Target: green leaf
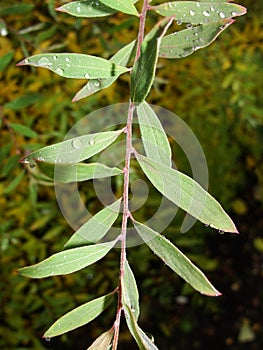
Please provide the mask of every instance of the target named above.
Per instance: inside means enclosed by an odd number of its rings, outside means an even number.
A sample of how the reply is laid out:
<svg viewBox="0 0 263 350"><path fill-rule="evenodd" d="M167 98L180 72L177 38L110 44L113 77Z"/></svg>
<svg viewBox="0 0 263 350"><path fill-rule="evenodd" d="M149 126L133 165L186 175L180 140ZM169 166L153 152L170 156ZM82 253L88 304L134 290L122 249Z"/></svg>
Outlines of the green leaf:
<svg viewBox="0 0 263 350"><path fill-rule="evenodd" d="M233 23L233 20L222 20L220 21L206 24L194 27L179 31L163 37L160 46L159 57L167 58L172 59L185 57L192 54L197 50L205 47L211 44L227 27Z"/></svg>
<svg viewBox="0 0 263 350"><path fill-rule="evenodd" d="M26 95L19 97L5 104L4 107L6 109L16 110L20 110L21 108L25 108L29 106L34 104L35 102L39 100L40 96L39 94L26 94Z"/></svg>
<svg viewBox="0 0 263 350"><path fill-rule="evenodd" d="M38 164L40 170L47 176L54 179L57 182L65 183L85 181L92 179L98 178L102 178L114 176L122 174L122 170L115 167L111 168L103 164L97 163L91 163L87 164L83 163L71 164L60 164L48 163L41 161L37 161L37 166Z"/></svg>
<svg viewBox="0 0 263 350"><path fill-rule="evenodd" d="M181 277L195 289L201 293L211 296L219 296L220 294L211 284L203 273L176 247L168 240L165 237L154 231L150 228L138 222L134 221L134 225L139 234L145 242L156 255L167 265L176 273Z"/></svg>
<svg viewBox="0 0 263 350"><path fill-rule="evenodd" d="M47 146L38 150L33 152L20 160L21 163L30 164L34 164L38 161L53 163L65 164L72 163L77 163L81 161L85 160L98 153L107 147L114 142L119 135L124 131L122 130L118 130L116 131L109 131L98 133L85 135L77 137L55 144L51 146Z"/></svg>
<svg viewBox="0 0 263 350"><path fill-rule="evenodd" d="M225 2L223 3L213 3L212 5L210 1L205 2L189 1L177 1L173 2L170 2L151 7L153 9L159 14L166 17L173 16L180 23L191 23L192 25L203 24L210 22L216 22L222 19L229 19L238 16L240 16L246 13L246 9L242 6L235 4Z"/></svg>
<svg viewBox="0 0 263 350"><path fill-rule="evenodd" d="M16 15L25 14L32 11L35 6L36 5L30 4L18 4L20 5L16 5L8 6L4 7L4 6L0 8L0 14L1 16L12 15Z"/></svg>
<svg viewBox="0 0 263 350"><path fill-rule="evenodd" d="M0 57L0 72L3 72L9 64L13 58L14 54L14 51L9 51L9 52Z"/></svg>
<svg viewBox="0 0 263 350"><path fill-rule="evenodd" d="M122 199L120 199L100 211L85 223L78 229L64 246L65 249L78 247L92 243L98 242L99 240L103 238L108 231L116 220L119 214L121 202Z"/></svg>
<svg viewBox="0 0 263 350"><path fill-rule="evenodd" d="M138 325L134 314L131 309L128 305L124 304L124 311L127 324L130 331L138 346L140 350L158 350L158 349L155 345L142 330Z"/></svg>
<svg viewBox="0 0 263 350"><path fill-rule="evenodd" d="M38 138L38 134L30 128L24 125L13 123L9 123L10 127L17 133L23 136L36 138L37 136Z"/></svg>
<svg viewBox="0 0 263 350"><path fill-rule="evenodd" d="M40 54L29 57L23 60L17 64L17 66L28 65L39 67L46 68L61 76L68 78L83 79L96 79L109 78L114 76L118 76L128 71L126 67L119 66L114 63L102 58L94 56L82 54L70 53L48 53L44 54Z"/></svg>
<svg viewBox="0 0 263 350"><path fill-rule="evenodd" d="M13 180L9 183L7 187L5 187L3 192L4 194L8 194L14 191L14 190L20 183L23 179L25 174L25 170L23 170L20 174L13 178Z"/></svg>
<svg viewBox="0 0 263 350"><path fill-rule="evenodd" d="M100 0L100 2L109 7L118 11L118 12L122 12L127 14L134 15L138 16L139 15L137 10L135 6L134 5L132 0Z"/></svg>
<svg viewBox="0 0 263 350"><path fill-rule="evenodd" d="M141 46L139 59L136 62L133 67L131 77L131 98L132 102L142 102L147 96L149 92L153 82L155 75L156 68L158 57L160 41L161 36L163 35L167 28L167 22L169 25L169 21L166 19L157 24L147 35L144 39Z"/></svg>
<svg viewBox="0 0 263 350"><path fill-rule="evenodd" d="M138 320L139 312L140 314L139 301L139 295L135 277L134 276L132 271L126 258L125 263L124 269L123 288L123 298L122 302L130 307L136 320Z"/></svg>
<svg viewBox="0 0 263 350"><path fill-rule="evenodd" d="M17 271L22 275L31 278L41 278L72 273L80 270L94 263L104 257L113 247L116 243L116 239L114 241L77 248L66 250L55 254L50 257L39 263L34 265L21 268Z"/></svg>
<svg viewBox="0 0 263 350"><path fill-rule="evenodd" d="M101 334L92 344L87 350L108 350L112 340L114 332L114 328L112 327L111 329Z"/></svg>
<svg viewBox="0 0 263 350"><path fill-rule="evenodd" d="M107 16L115 13L117 12L113 9L109 7L104 5L101 1L97 0L98 1L91 0L88 0L84 1L76 1L70 2L61 6L55 9L58 11L64 12L73 16L78 17L88 18L99 17Z"/></svg>
<svg viewBox="0 0 263 350"><path fill-rule="evenodd" d="M118 79L118 76L114 77L113 77L106 79L93 79L89 80L87 84L77 93L73 99L73 103L83 98L91 95L99 91L108 87L109 86ZM112 62L118 65L119 64L123 66L126 66L130 60L133 51L135 47L135 41L134 41L129 44L125 46L116 53L110 60Z"/></svg>
<svg viewBox="0 0 263 350"><path fill-rule="evenodd" d="M65 333L75 329L84 325L88 323L94 319L104 311L109 305L113 300L113 292L88 302L78 307L67 313L57 320L45 333L43 337L46 338L51 338Z"/></svg>
<svg viewBox="0 0 263 350"><path fill-rule="evenodd" d="M205 224L222 232L229 232L238 233L238 232L233 222L217 201L196 182L188 176L176 170L166 166L160 163L140 155L136 153L136 157L143 171L154 186L167 198L194 217Z"/></svg>
<svg viewBox="0 0 263 350"><path fill-rule="evenodd" d="M157 161L171 167L171 158L172 158L170 145L168 139L158 118L148 103L144 101L137 106L137 111L140 130L143 143L144 147L147 157Z"/></svg>

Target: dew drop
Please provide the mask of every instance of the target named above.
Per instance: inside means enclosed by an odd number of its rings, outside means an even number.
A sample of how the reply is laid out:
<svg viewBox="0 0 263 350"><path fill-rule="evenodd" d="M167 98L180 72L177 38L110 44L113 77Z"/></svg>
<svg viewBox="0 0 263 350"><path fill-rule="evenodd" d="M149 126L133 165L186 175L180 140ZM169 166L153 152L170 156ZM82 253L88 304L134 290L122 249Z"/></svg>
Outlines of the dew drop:
<svg viewBox="0 0 263 350"><path fill-rule="evenodd" d="M64 74L64 73L63 69L59 68L58 67L55 71L57 74L63 76Z"/></svg>
<svg viewBox="0 0 263 350"><path fill-rule="evenodd" d="M213 13L215 10L213 6L211 6L210 9Z"/></svg>
<svg viewBox="0 0 263 350"><path fill-rule="evenodd" d="M90 77L89 73L87 73L84 75L85 79L90 79Z"/></svg>
<svg viewBox="0 0 263 350"><path fill-rule="evenodd" d="M81 7L79 5L77 8L77 12L80 13L81 13Z"/></svg>
<svg viewBox="0 0 263 350"><path fill-rule="evenodd" d="M194 26L192 24L188 23L186 26L186 28L190 29Z"/></svg>
<svg viewBox="0 0 263 350"><path fill-rule="evenodd" d="M203 11L203 15L207 17L211 16L209 15L211 14L207 11Z"/></svg>
<svg viewBox="0 0 263 350"><path fill-rule="evenodd" d="M39 66L46 67L52 66L53 64L48 58L44 57L43 57L39 59L37 63Z"/></svg>
<svg viewBox="0 0 263 350"><path fill-rule="evenodd" d="M94 145L94 143L95 143L93 139L92 138L89 142L90 145Z"/></svg>
<svg viewBox="0 0 263 350"><path fill-rule="evenodd" d="M238 13L234 11L230 14L233 16L236 16L237 14Z"/></svg>
<svg viewBox="0 0 263 350"><path fill-rule="evenodd" d="M65 60L67 61L65 62L70 62L70 60L67 56Z"/></svg>
<svg viewBox="0 0 263 350"><path fill-rule="evenodd" d="M33 163L32 162L29 166L31 167L29 168L35 168L35 164Z"/></svg>
<svg viewBox="0 0 263 350"><path fill-rule="evenodd" d="M100 86L100 82L98 81L97 80L94 84L95 87L99 87Z"/></svg>
<svg viewBox="0 0 263 350"><path fill-rule="evenodd" d="M5 28L1 28L0 33L1 37L2 35L3 37L8 35L8 32L6 28L4 27Z"/></svg>
<svg viewBox="0 0 263 350"><path fill-rule="evenodd" d="M192 10L189 11L189 12L191 16L194 16L195 14L196 13Z"/></svg>
<svg viewBox="0 0 263 350"><path fill-rule="evenodd" d="M51 338L49 337L47 337L43 339L47 342L50 342L51 340Z"/></svg>
<svg viewBox="0 0 263 350"><path fill-rule="evenodd" d="M219 228L218 233L223 234L225 233L225 231L220 229Z"/></svg>
<svg viewBox="0 0 263 350"><path fill-rule="evenodd" d="M197 1L196 5L199 9L200 5Z"/></svg>
<svg viewBox="0 0 263 350"><path fill-rule="evenodd" d="M55 55L53 57L54 60L57 60L58 57Z"/></svg>
<svg viewBox="0 0 263 350"><path fill-rule="evenodd" d="M178 20L176 21L177 25L182 25L182 21L180 20Z"/></svg>
<svg viewBox="0 0 263 350"><path fill-rule="evenodd" d="M75 149L81 149L83 146L82 141L79 139L74 139L72 142L72 147Z"/></svg>
<svg viewBox="0 0 263 350"><path fill-rule="evenodd" d="M24 61L25 64L28 64L29 62L30 61L26 58Z"/></svg>
<svg viewBox="0 0 263 350"><path fill-rule="evenodd" d="M219 13L220 18L224 19L225 18L225 14L222 12Z"/></svg>

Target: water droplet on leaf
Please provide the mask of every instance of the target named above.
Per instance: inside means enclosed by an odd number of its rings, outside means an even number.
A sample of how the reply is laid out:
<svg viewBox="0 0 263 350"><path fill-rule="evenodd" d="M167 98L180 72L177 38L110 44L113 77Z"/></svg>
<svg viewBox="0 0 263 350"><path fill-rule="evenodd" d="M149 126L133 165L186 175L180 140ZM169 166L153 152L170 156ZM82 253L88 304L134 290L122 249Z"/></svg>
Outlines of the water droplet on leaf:
<svg viewBox="0 0 263 350"><path fill-rule="evenodd" d="M94 145L94 143L95 143L93 139L92 138L89 142L90 145Z"/></svg>
<svg viewBox="0 0 263 350"><path fill-rule="evenodd" d="M176 21L177 25L182 25L182 21L180 20L178 20Z"/></svg>
<svg viewBox="0 0 263 350"><path fill-rule="evenodd" d="M64 74L64 73L63 69L59 68L58 67L55 71L57 74L63 76Z"/></svg>
<svg viewBox="0 0 263 350"><path fill-rule="evenodd" d="M234 11L230 14L233 16L236 16L237 14L238 13Z"/></svg>
<svg viewBox="0 0 263 350"><path fill-rule="evenodd" d="M43 57L39 59L37 63L39 66L46 67L52 66L53 64L47 57Z"/></svg>
<svg viewBox="0 0 263 350"><path fill-rule="evenodd" d="M51 340L51 338L49 337L47 337L43 339L47 342L50 342Z"/></svg>
<svg viewBox="0 0 263 350"><path fill-rule="evenodd" d="M209 17L210 15L211 14L207 11L203 11L203 15Z"/></svg>
<svg viewBox="0 0 263 350"><path fill-rule="evenodd" d="M190 15L193 16L195 15L195 12L192 10L190 10Z"/></svg>
<svg viewBox="0 0 263 350"><path fill-rule="evenodd" d="M89 73L87 73L84 75L85 79L90 79L90 77Z"/></svg>
<svg viewBox="0 0 263 350"><path fill-rule="evenodd" d="M75 149L81 149L83 146L82 141L79 139L74 139L72 142L72 147Z"/></svg>
<svg viewBox="0 0 263 350"><path fill-rule="evenodd" d="M77 12L80 13L81 13L81 7L79 5L77 8Z"/></svg>
<svg viewBox="0 0 263 350"><path fill-rule="evenodd" d="M225 18L225 14L223 12L219 12L219 14L220 18L224 19Z"/></svg>

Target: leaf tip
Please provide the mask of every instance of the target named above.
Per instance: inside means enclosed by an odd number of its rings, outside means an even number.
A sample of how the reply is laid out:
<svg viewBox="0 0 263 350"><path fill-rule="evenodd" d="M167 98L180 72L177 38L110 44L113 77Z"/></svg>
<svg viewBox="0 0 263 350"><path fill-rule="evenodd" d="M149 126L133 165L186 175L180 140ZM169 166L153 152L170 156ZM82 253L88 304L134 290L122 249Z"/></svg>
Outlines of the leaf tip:
<svg viewBox="0 0 263 350"><path fill-rule="evenodd" d="M17 63L16 66L20 66L27 65L27 63L28 63L26 59L23 59L23 60Z"/></svg>
<svg viewBox="0 0 263 350"><path fill-rule="evenodd" d="M57 11L60 12L66 12L64 8L62 7L64 6L61 6L54 9Z"/></svg>

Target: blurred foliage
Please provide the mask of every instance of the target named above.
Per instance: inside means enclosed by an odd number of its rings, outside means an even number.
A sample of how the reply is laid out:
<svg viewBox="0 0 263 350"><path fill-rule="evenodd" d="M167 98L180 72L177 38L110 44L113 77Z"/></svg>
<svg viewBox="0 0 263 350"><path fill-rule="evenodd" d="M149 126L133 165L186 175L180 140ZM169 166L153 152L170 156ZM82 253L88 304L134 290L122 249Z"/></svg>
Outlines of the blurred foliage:
<svg viewBox="0 0 263 350"><path fill-rule="evenodd" d="M144 246L129 249L130 264L134 266L141 294L142 310L141 322L156 335L161 349L195 349L212 347L238 349L261 349L263 331L259 319L262 291L256 287L262 277L260 258L262 252L263 146L262 87L262 17L262 2L245 1L241 3L248 8L248 15L239 19L210 46L185 59L175 61L161 60L149 102L162 106L174 112L187 122L198 138L204 149L209 167L210 191L234 217L242 235L238 237L220 236L197 224L186 235L180 233L180 213L166 233L208 274L225 296L215 299L200 296L167 270ZM44 0L0 1L0 109L1 133L0 144L1 180L0 184L1 280L1 309L0 348L6 350L39 349L82 349L111 324L114 310L109 311L90 325L49 343L41 340L42 334L55 319L75 306L114 288L118 277L118 251L114 251L102 261L76 274L40 280L28 280L17 275L16 269L43 259L51 254L60 250L72 231L58 210L53 187L44 185L37 179L33 169L23 168L17 161L24 155L42 146L60 141L74 124L86 114L105 105L127 101L128 95L127 77L121 77L117 84L87 99L74 104L70 101L85 81L65 80L44 69L19 68L14 65L26 56L44 52L63 51L89 53L107 58L136 36L137 20L121 14L94 21L78 19L53 11L64 1ZM182 151L174 145L176 165L182 171L190 173L189 165ZM146 218L158 203L157 194L152 193L149 204L139 213ZM86 200L94 214L98 209L92 201L94 194L91 190ZM124 328L120 350L131 340ZM151 26L156 18L150 18ZM137 348L129 343L129 349Z"/></svg>

